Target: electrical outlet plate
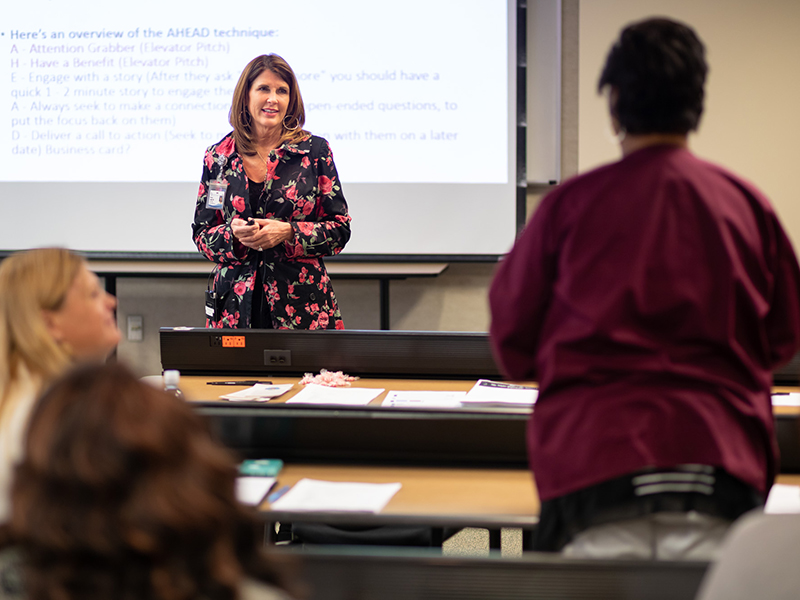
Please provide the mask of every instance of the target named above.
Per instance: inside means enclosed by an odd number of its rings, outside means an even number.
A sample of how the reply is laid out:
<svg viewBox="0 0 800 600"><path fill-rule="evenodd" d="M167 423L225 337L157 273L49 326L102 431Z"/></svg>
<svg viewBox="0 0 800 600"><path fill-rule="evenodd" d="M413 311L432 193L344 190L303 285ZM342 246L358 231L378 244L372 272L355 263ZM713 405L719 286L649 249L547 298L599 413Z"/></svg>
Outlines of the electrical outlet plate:
<svg viewBox="0 0 800 600"><path fill-rule="evenodd" d="M127 318L127 341L138 342L143 341L143 316L139 315L129 315Z"/></svg>
<svg viewBox="0 0 800 600"><path fill-rule="evenodd" d="M276 367L291 366L291 350L268 350L264 350L264 362L265 366Z"/></svg>

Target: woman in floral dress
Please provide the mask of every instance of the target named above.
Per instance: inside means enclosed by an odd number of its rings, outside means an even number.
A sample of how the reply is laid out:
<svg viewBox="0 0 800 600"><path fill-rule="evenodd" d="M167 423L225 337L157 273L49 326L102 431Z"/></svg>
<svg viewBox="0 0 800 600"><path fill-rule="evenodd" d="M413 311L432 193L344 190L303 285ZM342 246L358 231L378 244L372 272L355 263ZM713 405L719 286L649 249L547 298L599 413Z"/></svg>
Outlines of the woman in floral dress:
<svg viewBox="0 0 800 600"><path fill-rule="evenodd" d="M250 328L344 329L341 315L322 257L338 254L350 238L350 216L328 142L304 130L304 107L297 80L290 66L279 56L272 54L257 57L246 66L235 88L229 120L234 130L206 151L193 226L193 238L199 250L217 265L213 274L213 286L206 299L207 326L219 328Z"/></svg>

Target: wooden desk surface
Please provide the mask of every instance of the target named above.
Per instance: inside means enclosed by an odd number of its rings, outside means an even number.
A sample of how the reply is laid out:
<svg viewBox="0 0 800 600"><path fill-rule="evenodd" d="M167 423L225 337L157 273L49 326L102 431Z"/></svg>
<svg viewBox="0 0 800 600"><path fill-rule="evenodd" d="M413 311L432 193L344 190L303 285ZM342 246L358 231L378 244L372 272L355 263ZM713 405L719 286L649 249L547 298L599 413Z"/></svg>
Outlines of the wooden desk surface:
<svg viewBox="0 0 800 600"><path fill-rule="evenodd" d="M181 378L181 388L188 401L219 401L221 395L230 393L245 389L250 386L235 386L229 385L223 386L207 385L211 381L264 380L271 381L275 384L293 384L293 388L280 397L270 400L268 404L282 404L302 390L298 377L286 377L258 376L250 374L245 375L205 377L197 376L185 376ZM396 379L370 379L358 379L351 383L351 387L366 388L383 388L384 392L370 402L370 406L380 405L389 391L396 390L455 391L468 391L475 384L475 380ZM232 401L231 405L237 404Z"/></svg>
<svg viewBox="0 0 800 600"><path fill-rule="evenodd" d="M284 467L278 477L277 489L285 485L291 486L301 479L308 478L329 481L376 483L402 482L402 487L380 514L338 513L316 513L312 515L271 511L266 501L261 508L269 520L305 520L359 524L411 524L437 526L514 527L533 527L538 520L539 504L531 472L524 469L454 469L353 465L289 464Z"/></svg>
<svg viewBox="0 0 800 600"><path fill-rule="evenodd" d="M533 528L537 523L540 505L532 474L525 469L451 469L320 465L316 464L300 465L292 464L284 467L279 476L275 490L285 485L294 486L302 477L330 481L374 483L402 482L402 487L380 514L353 513L305 513L272 511L266 500L259 508L265 519L271 521L314 521L332 524L383 525L413 524L441 527L479 527L495 529L505 527ZM775 483L800 486L800 475L779 475Z"/></svg>
<svg viewBox="0 0 800 600"><path fill-rule="evenodd" d="M800 415L800 407L794 406L774 406L773 411L775 415ZM773 388L773 393L796 393L800 392L800 388L796 387L782 386L777 386Z"/></svg>
<svg viewBox="0 0 800 600"><path fill-rule="evenodd" d="M245 375L204 377L200 376L185 376L181 378L181 387L188 400L197 401L220 401L220 396L244 389L251 386L221 386L207 385L211 381L256 380L269 380L276 384L293 383L293 388L279 398L270 400L268 404L281 404L298 393L302 388L297 377L275 377L267 375L261 376L250 374ZM475 380L399 379L382 379L362 378L351 383L351 387L372 388L384 388L384 392L370 402L370 406L379 406L389 391L395 390L456 391L468 391L475 384ZM800 415L800 407L792 406L776 406L772 408L775 415ZM790 387L777 387L772 391L779 393L800 392L800 388ZM527 385L536 385L529 383L523 383Z"/></svg>

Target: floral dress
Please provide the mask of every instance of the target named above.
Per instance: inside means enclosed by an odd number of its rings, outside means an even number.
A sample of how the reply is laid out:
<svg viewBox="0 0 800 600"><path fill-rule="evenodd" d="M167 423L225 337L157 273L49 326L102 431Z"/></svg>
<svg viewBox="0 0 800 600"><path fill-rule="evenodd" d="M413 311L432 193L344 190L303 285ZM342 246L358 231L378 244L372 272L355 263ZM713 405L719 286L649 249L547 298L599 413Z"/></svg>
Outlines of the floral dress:
<svg viewBox="0 0 800 600"><path fill-rule="evenodd" d="M266 177L257 205L251 206L248 179L231 133L206 151L202 178L197 199L193 227L193 239L199 250L216 265L213 274L213 297L206 309L208 328L250 328L254 294L262 294L262 310L270 312L266 319L275 328L318 329L344 329L341 316L323 258L340 252L350 238L350 217L329 145L322 137L310 136L295 144L285 143L267 156ZM270 218L292 223L294 239L272 248L259 251L243 246L233 235L230 222L235 218ZM221 207L217 208L209 200L209 187L215 180L227 185ZM257 280L261 282L260 289L255 289Z"/></svg>

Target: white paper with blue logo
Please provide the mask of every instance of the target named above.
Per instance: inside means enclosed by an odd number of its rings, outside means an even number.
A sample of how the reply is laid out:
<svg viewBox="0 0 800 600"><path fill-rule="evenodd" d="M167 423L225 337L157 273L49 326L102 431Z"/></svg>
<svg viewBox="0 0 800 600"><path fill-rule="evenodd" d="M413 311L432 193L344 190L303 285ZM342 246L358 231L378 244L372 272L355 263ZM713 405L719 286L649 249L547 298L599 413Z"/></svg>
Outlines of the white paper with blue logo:
<svg viewBox="0 0 800 600"><path fill-rule="evenodd" d="M405 390L401 391L389 391L381 406L386 406L402 408L461 408L461 401L467 392L459 391L426 391Z"/></svg>
<svg viewBox="0 0 800 600"><path fill-rule="evenodd" d="M292 388L294 384L256 384L249 388L220 396L223 398L232 401L265 401L282 395Z"/></svg>

